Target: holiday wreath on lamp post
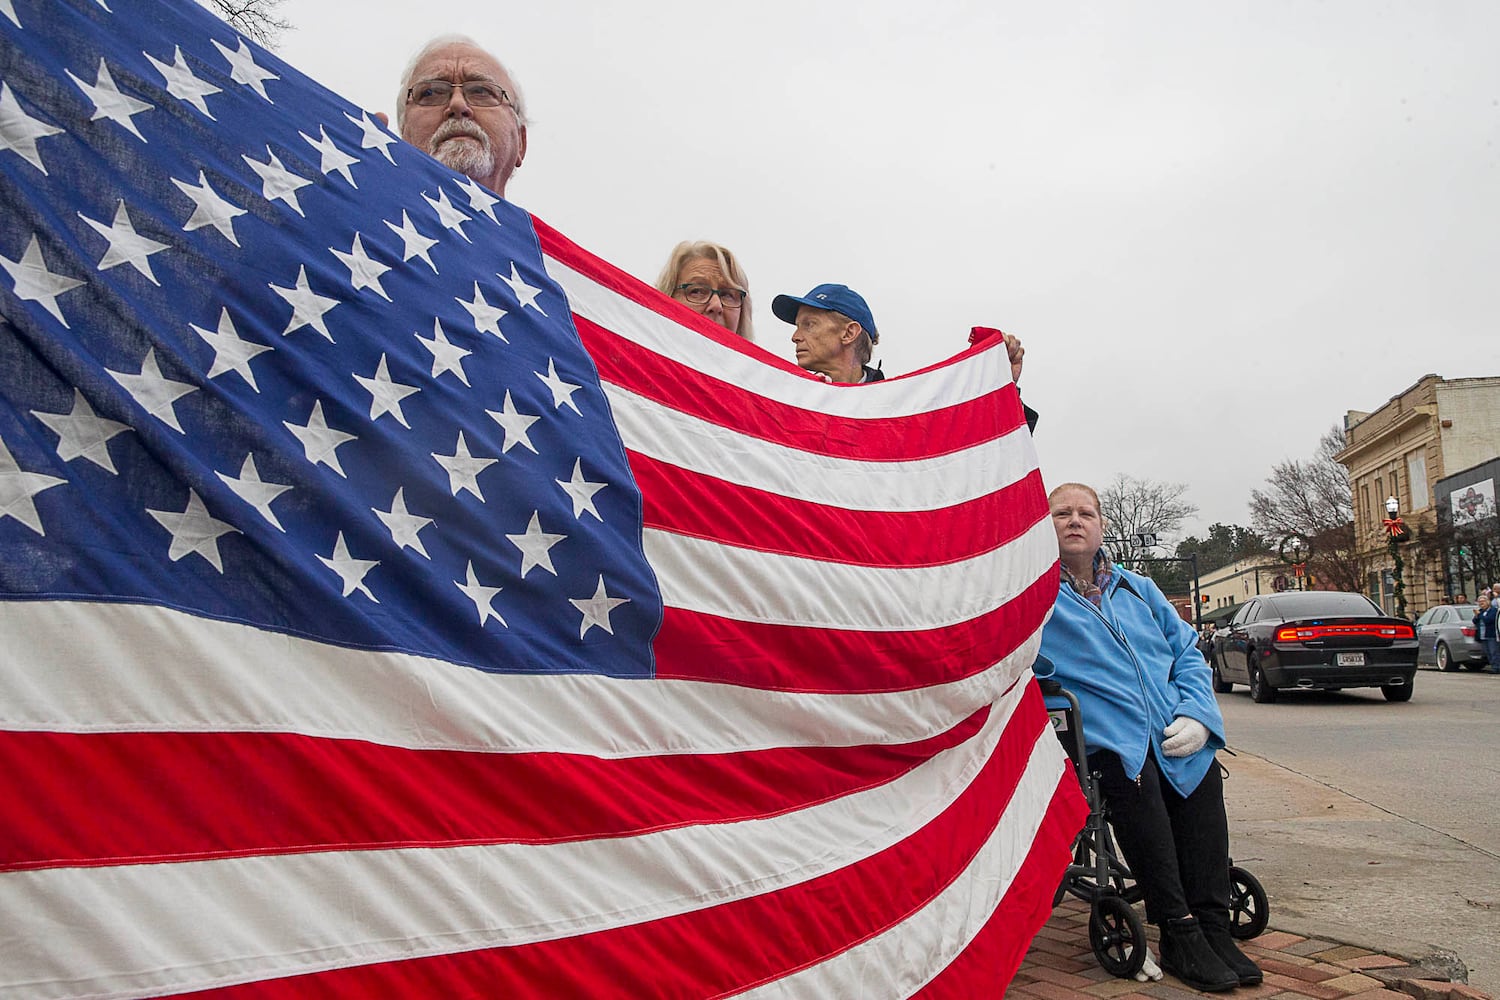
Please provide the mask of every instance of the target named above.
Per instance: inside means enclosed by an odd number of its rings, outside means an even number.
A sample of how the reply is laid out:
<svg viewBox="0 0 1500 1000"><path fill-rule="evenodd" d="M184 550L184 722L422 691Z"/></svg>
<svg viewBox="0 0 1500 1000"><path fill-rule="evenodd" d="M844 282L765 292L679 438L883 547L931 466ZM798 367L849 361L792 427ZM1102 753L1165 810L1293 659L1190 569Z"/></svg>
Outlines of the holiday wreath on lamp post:
<svg viewBox="0 0 1500 1000"><path fill-rule="evenodd" d="M1398 617L1406 618L1406 603L1404 595L1403 574L1403 561L1399 553L1398 544L1409 539L1409 530L1399 515L1399 502L1394 495L1387 498L1385 505L1388 516L1382 522L1388 534L1388 545L1393 564L1394 595L1396 602L1396 612Z"/></svg>

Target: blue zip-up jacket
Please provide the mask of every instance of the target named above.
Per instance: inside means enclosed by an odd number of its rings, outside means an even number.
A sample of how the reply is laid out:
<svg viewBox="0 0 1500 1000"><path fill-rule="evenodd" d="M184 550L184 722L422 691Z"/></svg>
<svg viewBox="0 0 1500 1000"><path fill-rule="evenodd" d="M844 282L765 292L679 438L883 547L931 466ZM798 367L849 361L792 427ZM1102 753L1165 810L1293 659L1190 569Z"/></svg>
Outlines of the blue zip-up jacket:
<svg viewBox="0 0 1500 1000"><path fill-rule="evenodd" d="M1225 745L1223 721L1211 688L1211 671L1196 646L1197 636L1150 579L1116 566L1099 608L1062 582L1051 617L1043 631L1040 654L1052 663L1055 678L1078 697L1088 751L1107 749L1117 753L1127 774L1139 776L1149 747L1153 747L1160 772L1179 794L1189 795L1215 763L1215 751ZM1206 726L1211 734L1205 748L1187 757L1167 757L1162 751L1163 729L1179 716L1194 718Z"/></svg>

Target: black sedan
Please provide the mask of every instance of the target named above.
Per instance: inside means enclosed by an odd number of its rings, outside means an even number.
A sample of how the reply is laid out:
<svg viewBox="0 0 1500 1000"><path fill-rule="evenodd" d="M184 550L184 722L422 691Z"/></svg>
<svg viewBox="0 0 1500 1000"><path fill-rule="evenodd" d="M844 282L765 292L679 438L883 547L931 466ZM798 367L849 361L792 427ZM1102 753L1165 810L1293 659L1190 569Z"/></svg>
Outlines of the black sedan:
<svg viewBox="0 0 1500 1000"><path fill-rule="evenodd" d="M1215 692L1229 692L1235 683L1247 684L1254 702L1273 702L1281 689L1337 690L1355 687L1379 687L1387 701L1407 701L1412 697L1417 658L1416 632L1410 621L1388 616L1364 595L1344 592L1306 591L1253 597L1214 638L1210 657Z"/></svg>

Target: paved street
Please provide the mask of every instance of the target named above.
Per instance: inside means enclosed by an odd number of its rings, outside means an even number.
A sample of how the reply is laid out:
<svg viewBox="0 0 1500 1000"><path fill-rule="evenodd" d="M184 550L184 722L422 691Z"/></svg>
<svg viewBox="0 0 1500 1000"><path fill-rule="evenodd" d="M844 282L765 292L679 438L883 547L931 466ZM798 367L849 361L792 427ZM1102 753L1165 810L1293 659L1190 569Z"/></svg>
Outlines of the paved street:
<svg viewBox="0 0 1500 1000"><path fill-rule="evenodd" d="M1500 829L1495 810L1500 797L1500 676L1422 670L1417 676L1413 702L1388 704L1377 690L1283 696L1275 705L1254 705L1242 688L1219 698L1236 759L1226 757L1232 774L1226 788L1236 860L1256 872L1272 897L1272 927L1294 926L1337 939L1378 945L1416 943L1449 948L1470 967L1470 984L1500 995Z"/></svg>

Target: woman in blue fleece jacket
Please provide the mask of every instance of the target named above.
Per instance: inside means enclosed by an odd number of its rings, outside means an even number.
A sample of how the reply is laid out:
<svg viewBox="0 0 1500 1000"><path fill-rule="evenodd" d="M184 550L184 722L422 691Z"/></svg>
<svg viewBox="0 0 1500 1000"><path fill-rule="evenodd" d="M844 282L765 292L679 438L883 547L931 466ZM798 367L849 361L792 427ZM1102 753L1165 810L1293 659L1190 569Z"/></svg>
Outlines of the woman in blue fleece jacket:
<svg viewBox="0 0 1500 1000"><path fill-rule="evenodd" d="M1060 548L1061 584L1053 612L1042 634L1040 671L1050 662L1055 678L1079 698L1090 769L1098 774L1121 852L1144 894L1147 919L1161 927L1161 966L1200 990L1217 991L1262 982L1262 971L1240 952L1230 933L1228 828L1216 751L1225 745L1222 718L1211 689L1211 672L1195 645L1197 638L1150 579L1111 564L1101 549L1105 526L1096 492L1086 485L1071 482L1055 488L1048 498Z"/></svg>

